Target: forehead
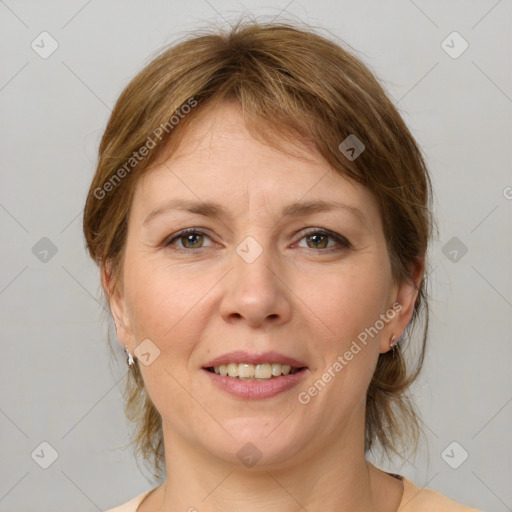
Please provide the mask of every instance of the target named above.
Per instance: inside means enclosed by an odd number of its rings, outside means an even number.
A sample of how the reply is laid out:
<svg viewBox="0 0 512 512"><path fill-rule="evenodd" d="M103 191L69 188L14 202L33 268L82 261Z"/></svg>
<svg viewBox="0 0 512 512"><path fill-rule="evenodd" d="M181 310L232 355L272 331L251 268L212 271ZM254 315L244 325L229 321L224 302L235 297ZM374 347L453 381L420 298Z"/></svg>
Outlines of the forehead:
<svg viewBox="0 0 512 512"><path fill-rule="evenodd" d="M272 120L267 121L251 117L247 125L247 116L238 102L234 101L227 101L220 104L205 105L184 129L177 147L165 155L168 162L175 162L188 157L198 160L210 160L223 157L230 158L235 154L244 155L248 149L258 153L258 158L286 159L292 158L310 163L321 163L324 168L327 164L311 142L306 140L299 140L298 135L290 136L289 128L285 134L284 129L272 124Z"/></svg>
<svg viewBox="0 0 512 512"><path fill-rule="evenodd" d="M295 140L281 139L271 146L247 129L240 106L232 102L214 107L207 107L186 128L178 146L140 179L137 187L135 201L142 206L147 215L158 204L170 199L183 198L199 201L220 201L234 208L236 203L267 207L273 204L288 204L302 199L307 200L341 201L350 206L364 206L370 218L378 213L371 192L360 184L343 176L332 168L311 143Z"/></svg>

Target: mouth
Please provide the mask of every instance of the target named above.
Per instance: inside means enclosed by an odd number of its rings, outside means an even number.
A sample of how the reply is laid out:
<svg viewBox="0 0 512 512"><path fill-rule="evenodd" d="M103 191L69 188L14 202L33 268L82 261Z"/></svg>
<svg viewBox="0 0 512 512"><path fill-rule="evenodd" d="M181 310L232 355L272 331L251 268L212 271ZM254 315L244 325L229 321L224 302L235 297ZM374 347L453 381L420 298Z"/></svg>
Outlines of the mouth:
<svg viewBox="0 0 512 512"><path fill-rule="evenodd" d="M208 371L217 375L234 379L248 381L268 381L272 379L276 379L288 375L293 375L306 369L306 367L295 367L287 364L273 363L269 363L253 364L232 362L232 363L218 365L205 368Z"/></svg>
<svg viewBox="0 0 512 512"><path fill-rule="evenodd" d="M257 354L244 351L234 351L211 360L202 366L203 371L212 385L238 399L249 400L265 399L275 397L297 386L306 379L309 370L304 362L289 356L273 351L269 351Z"/></svg>

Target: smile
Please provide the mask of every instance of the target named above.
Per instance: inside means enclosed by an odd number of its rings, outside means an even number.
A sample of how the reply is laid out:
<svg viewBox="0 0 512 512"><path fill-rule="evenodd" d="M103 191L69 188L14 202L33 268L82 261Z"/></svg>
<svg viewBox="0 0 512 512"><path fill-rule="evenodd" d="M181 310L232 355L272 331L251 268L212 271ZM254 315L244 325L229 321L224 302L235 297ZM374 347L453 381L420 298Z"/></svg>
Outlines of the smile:
<svg viewBox="0 0 512 512"><path fill-rule="evenodd" d="M223 354L205 362L202 366L202 373L214 387L236 398L244 400L257 400L275 397L297 386L306 379L309 373L309 368L304 361L276 351L268 351L257 353L239 350Z"/></svg>
<svg viewBox="0 0 512 512"><path fill-rule="evenodd" d="M218 375L225 376L241 380L268 380L290 374L292 375L300 371L300 368L292 367L291 365L276 363L249 364L245 363L236 363L232 363L224 364L207 368L209 369L207 370Z"/></svg>

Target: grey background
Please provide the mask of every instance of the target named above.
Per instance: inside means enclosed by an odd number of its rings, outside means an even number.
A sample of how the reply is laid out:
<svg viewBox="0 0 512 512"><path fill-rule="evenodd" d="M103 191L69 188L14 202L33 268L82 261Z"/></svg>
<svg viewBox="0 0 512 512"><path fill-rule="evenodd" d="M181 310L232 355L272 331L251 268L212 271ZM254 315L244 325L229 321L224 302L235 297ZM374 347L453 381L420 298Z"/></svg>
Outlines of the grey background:
<svg viewBox="0 0 512 512"><path fill-rule="evenodd" d="M382 80L426 154L434 179L440 234L431 252L432 328L425 372L413 389L424 420L429 449L407 464L388 465L390 469L464 503L488 511L511 511L512 341L512 206L511 143L512 81L511 0L449 1L444 0L342 1L250 1L192 0L185 5L172 1L26 1L0 0L0 37L2 48L0 72L1 152L0 222L2 234L0 278L1 329L0 386L0 512L33 510L80 511L109 509L156 485L141 474L129 449L121 449L129 440L129 428L124 418L120 393L125 367L124 353L118 346L119 364L109 361L106 337L108 323L100 302L99 272L84 251L81 229L82 208L94 168L98 143L114 102L130 79L162 45L211 20L226 24L243 12L290 20L295 18L321 26L346 41ZM440 43L457 30L470 46L458 59L447 54ZM44 60L30 45L46 30L60 45L53 54ZM455 470L440 455L453 440L460 444L448 452L451 465L460 462L464 448L470 457ZM47 470L39 466L52 455L40 442L49 442L59 456ZM461 41L451 39L452 52L462 48ZM42 253L47 246L50 239L57 252Z"/></svg>

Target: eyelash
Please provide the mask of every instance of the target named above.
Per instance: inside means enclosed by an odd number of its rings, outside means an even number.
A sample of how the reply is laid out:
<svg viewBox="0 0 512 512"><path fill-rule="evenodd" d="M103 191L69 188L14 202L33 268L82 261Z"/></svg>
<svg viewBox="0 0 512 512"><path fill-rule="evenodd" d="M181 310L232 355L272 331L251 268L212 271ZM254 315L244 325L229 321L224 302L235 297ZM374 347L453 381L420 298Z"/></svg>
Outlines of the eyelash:
<svg viewBox="0 0 512 512"><path fill-rule="evenodd" d="M352 247L351 243L344 237L328 230L322 229L313 229L303 235L299 241L309 236L317 234L323 236L327 236L333 239L343 247L347 249ZM166 239L161 245L165 248L171 246L175 241L184 237L190 234L202 235L209 237L206 233L196 228L188 228L179 232L171 237ZM306 247L304 248L314 252L329 253L340 249L335 247L317 249ZM187 252L198 251L202 249L207 249L207 247L201 247L193 249L182 248L175 246L175 249L182 252Z"/></svg>

